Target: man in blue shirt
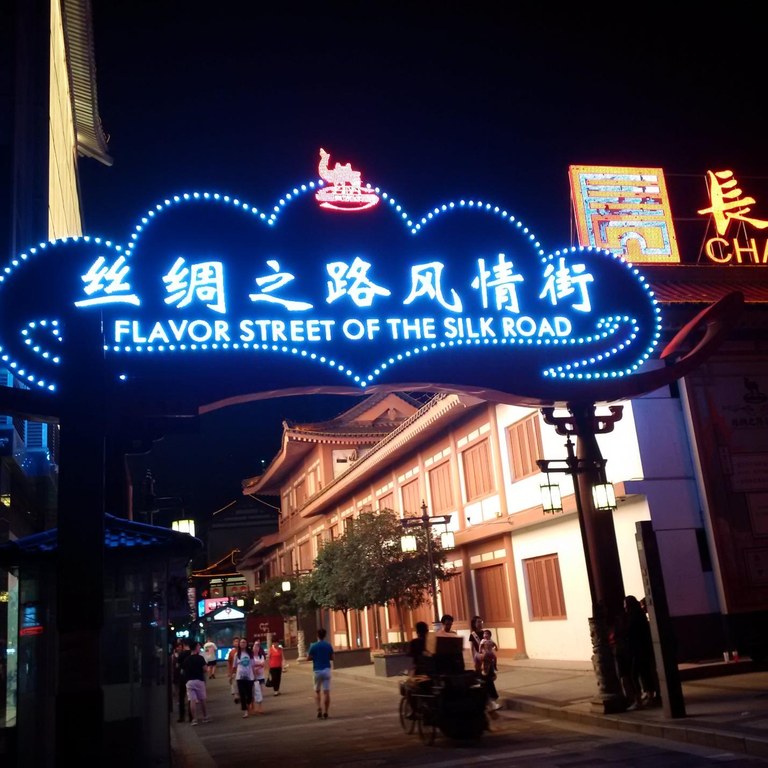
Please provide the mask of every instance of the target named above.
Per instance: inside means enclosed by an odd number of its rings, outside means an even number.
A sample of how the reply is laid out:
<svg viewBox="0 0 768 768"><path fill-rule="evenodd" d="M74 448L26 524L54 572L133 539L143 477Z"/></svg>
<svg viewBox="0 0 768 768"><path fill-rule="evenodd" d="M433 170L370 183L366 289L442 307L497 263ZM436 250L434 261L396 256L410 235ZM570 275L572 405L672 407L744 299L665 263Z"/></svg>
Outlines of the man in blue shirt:
<svg viewBox="0 0 768 768"><path fill-rule="evenodd" d="M323 627L316 631L318 640L311 644L307 653L307 657L312 660L314 685L317 707L317 719L327 719L330 699L331 666L334 656L333 646L325 640L326 631ZM321 689L323 693L323 706L321 709Z"/></svg>

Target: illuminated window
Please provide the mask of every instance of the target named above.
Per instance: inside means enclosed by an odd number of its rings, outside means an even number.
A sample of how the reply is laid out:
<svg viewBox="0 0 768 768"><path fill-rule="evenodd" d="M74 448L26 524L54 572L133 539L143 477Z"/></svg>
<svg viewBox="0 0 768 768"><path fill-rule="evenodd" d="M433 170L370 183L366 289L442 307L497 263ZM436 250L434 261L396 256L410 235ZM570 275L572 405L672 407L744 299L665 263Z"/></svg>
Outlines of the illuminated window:
<svg viewBox="0 0 768 768"><path fill-rule="evenodd" d="M491 464L491 454L488 440L484 439L462 452L462 460L464 473L466 501L470 502L489 495L494 491L493 475Z"/></svg>
<svg viewBox="0 0 768 768"><path fill-rule="evenodd" d="M558 557L556 554L527 559L523 561L529 604L530 620L542 620L563 619L567 618Z"/></svg>
<svg viewBox="0 0 768 768"><path fill-rule="evenodd" d="M534 413L510 426L506 429L513 482L539 472L536 460L543 456L542 442L538 414Z"/></svg>

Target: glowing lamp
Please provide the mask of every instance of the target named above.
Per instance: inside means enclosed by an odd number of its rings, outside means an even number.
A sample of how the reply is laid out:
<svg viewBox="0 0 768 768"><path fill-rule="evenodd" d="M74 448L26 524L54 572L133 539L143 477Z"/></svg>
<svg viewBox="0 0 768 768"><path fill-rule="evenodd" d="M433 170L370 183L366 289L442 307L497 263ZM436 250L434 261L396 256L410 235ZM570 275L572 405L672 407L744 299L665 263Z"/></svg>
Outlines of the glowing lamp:
<svg viewBox="0 0 768 768"><path fill-rule="evenodd" d="M172 530L190 534L188 535L195 536L195 521L192 519L186 519L182 520L176 520L171 523Z"/></svg>
<svg viewBox="0 0 768 768"><path fill-rule="evenodd" d="M592 491L594 506L596 510L606 511L613 510L617 507L614 489L612 484L607 482L594 485Z"/></svg>

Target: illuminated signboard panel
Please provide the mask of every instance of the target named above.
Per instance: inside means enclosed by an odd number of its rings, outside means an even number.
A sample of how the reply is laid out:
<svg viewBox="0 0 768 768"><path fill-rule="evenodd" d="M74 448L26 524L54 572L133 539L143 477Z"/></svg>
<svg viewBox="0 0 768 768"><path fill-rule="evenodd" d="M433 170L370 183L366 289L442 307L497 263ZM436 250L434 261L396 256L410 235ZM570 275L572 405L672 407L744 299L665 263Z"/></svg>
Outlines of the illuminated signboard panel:
<svg viewBox="0 0 768 768"><path fill-rule="evenodd" d="M680 261L668 194L662 169L590 166L569 166L571 194L579 245L600 247L621 256L633 263L676 264Z"/></svg>
<svg viewBox="0 0 768 768"><path fill-rule="evenodd" d="M758 201L750 194L743 190L741 183L732 170L707 171L707 187L709 195L709 205L696 211L700 215L711 219L715 235L707 238L704 243L703 252L709 261L721 265L768 265L768 238L760 233L768 228L768 220L756 215L753 209ZM755 183L750 178L750 184Z"/></svg>
<svg viewBox="0 0 768 768"><path fill-rule="evenodd" d="M31 388L56 391L67 315L92 312L103 320L105 357L114 380L137 389L201 386L217 398L248 392L362 392L374 386L387 389L432 384L470 392L487 388L508 392L536 392L549 399L567 399L591 383L630 376L650 358L659 338L660 311L642 274L618 255L594 248L546 249L524 223L501 205L483 200L457 199L440 203L417 218L387 191L365 184L354 192L355 175L345 171L330 188L324 179L300 184L264 210L245 200L212 192L189 192L162 199L138 219L127 244L91 237L38 245L15 257L0 278L0 354Z"/></svg>

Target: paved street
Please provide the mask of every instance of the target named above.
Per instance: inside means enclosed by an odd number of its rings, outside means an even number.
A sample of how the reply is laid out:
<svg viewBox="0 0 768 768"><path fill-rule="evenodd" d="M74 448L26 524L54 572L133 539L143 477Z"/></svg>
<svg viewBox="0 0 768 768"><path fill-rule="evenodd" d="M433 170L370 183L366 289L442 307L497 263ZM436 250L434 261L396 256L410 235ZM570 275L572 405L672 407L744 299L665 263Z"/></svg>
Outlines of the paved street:
<svg viewBox="0 0 768 768"><path fill-rule="evenodd" d="M768 765L768 761L714 748L674 742L545 718L540 715L504 710L490 724L490 729L479 740L466 742L452 741L439 733L432 747L402 730L397 713L400 697L396 686L358 680L339 672L334 677L330 719L317 720L309 666L292 664L283 678L282 696L274 697L269 690L264 702L265 714L242 719L239 707L233 703L223 676L209 682L209 714L213 722L194 726L172 722L172 742L176 757L173 768L234 768L285 764L295 768L323 765L366 767L430 766L523 766L527 767L590 766L630 768L644 766L686 768L726 765L730 768Z"/></svg>

